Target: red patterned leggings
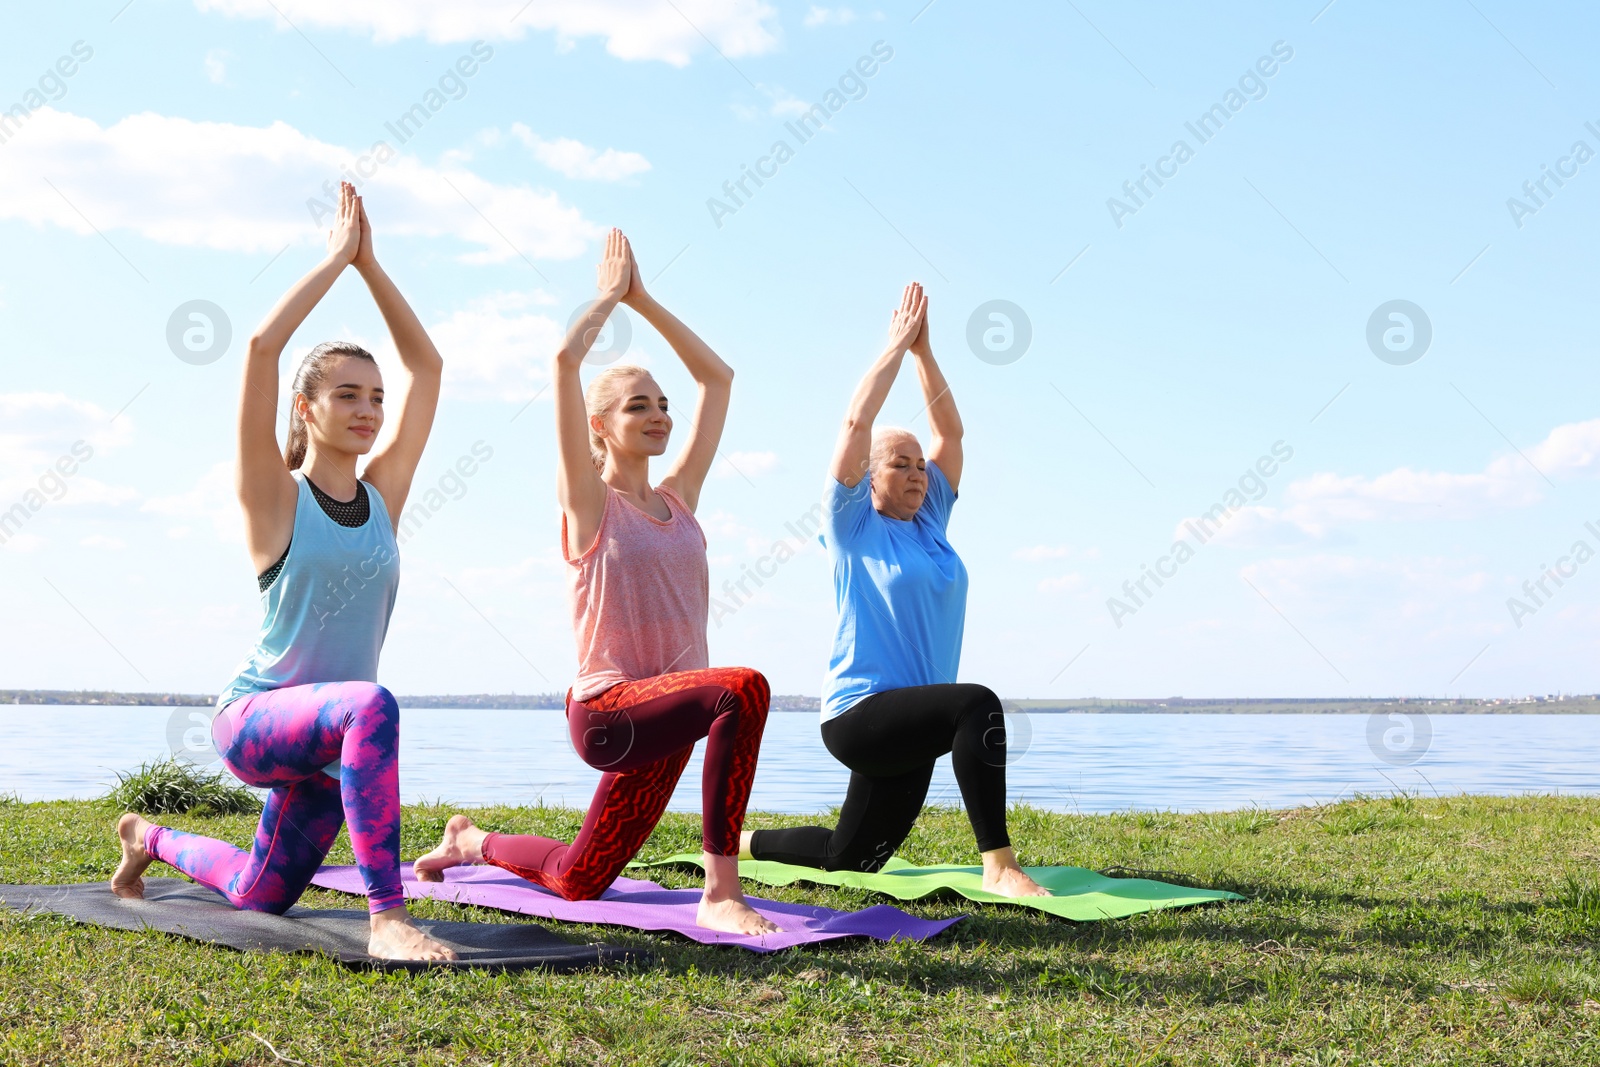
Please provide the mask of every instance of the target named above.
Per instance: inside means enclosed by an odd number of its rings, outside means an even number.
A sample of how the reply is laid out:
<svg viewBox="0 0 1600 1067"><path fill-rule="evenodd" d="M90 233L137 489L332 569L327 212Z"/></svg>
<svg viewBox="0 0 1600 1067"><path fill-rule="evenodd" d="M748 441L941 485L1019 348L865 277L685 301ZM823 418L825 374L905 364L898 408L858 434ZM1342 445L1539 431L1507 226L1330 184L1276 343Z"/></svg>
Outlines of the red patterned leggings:
<svg viewBox="0 0 1600 1067"><path fill-rule="evenodd" d="M489 834L481 847L485 860L572 900L597 899L643 846L660 819L698 740L707 738L702 787L704 850L714 855L736 855L770 701L770 691L764 675L746 668L714 668L673 673L619 684L583 703L568 698L567 716L572 744L582 760L604 772L578 835L571 844L535 835Z"/></svg>

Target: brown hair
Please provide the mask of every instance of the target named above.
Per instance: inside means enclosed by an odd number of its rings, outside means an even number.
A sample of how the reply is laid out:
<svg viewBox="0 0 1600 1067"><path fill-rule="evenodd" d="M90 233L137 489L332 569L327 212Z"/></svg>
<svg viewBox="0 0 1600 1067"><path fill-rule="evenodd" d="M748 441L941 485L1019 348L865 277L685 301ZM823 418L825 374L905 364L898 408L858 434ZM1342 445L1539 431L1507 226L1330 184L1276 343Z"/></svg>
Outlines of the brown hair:
<svg viewBox="0 0 1600 1067"><path fill-rule="evenodd" d="M325 384L329 370L335 360L346 357L363 359L376 365L376 360L367 350L351 342L336 341L319 344L309 352L299 366L293 382L289 420L289 439L284 455L289 470L299 469L304 462L308 444L308 431L305 423L293 401L293 397L304 394L309 402L315 400Z"/></svg>
<svg viewBox="0 0 1600 1067"><path fill-rule="evenodd" d="M652 377L647 369L634 365L620 365L608 368L592 379L585 392L586 415L605 417L623 396L622 382L636 376ZM597 470L603 472L607 456L605 438L594 431L591 424L589 431L589 441L591 458Z"/></svg>

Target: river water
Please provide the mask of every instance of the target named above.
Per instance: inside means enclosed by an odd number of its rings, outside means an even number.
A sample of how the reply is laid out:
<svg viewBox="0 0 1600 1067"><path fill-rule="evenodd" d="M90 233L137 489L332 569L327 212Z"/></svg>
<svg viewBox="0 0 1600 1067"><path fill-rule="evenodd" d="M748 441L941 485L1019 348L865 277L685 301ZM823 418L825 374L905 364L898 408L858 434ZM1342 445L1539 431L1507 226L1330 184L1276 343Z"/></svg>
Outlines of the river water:
<svg viewBox="0 0 1600 1067"><path fill-rule="evenodd" d="M1009 797L1051 810L1087 813L1133 810L1212 811L1251 807L1278 808L1326 802L1360 793L1600 793L1600 715L1425 715L1411 705L1382 718L1351 714L1038 714L1007 717L1010 740ZM408 709L403 713L401 783L403 800L440 799L463 806L495 803L585 806L599 774L575 757L560 711ZM0 705L0 791L29 800L96 797L115 782L116 773L182 750L203 762L213 758L204 728L209 709ZM824 812L841 801L849 774L822 747L815 714L773 713L768 722L750 810L793 813ZM673 798L672 810L699 811L700 754L697 750ZM947 757L939 761L929 795L929 803L957 804L959 796Z"/></svg>

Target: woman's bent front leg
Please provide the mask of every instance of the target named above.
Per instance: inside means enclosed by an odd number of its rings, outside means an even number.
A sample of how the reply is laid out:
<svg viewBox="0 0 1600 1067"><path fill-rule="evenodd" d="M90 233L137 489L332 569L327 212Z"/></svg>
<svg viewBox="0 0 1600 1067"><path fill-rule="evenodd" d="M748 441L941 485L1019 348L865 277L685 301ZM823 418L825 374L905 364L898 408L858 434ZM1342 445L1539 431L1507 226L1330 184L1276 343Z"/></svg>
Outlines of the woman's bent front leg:
<svg viewBox="0 0 1600 1067"><path fill-rule="evenodd" d="M161 826L151 826L145 833L145 847L151 857L162 861L222 894L237 908L281 915L300 898L335 840L343 820L338 782L320 772L302 781L270 790L251 850L247 852L223 841Z"/></svg>
<svg viewBox="0 0 1600 1067"><path fill-rule="evenodd" d="M250 853L222 842L157 826L145 835L149 853L223 893L241 908L281 912L299 898L334 842L341 824L349 821L352 847L368 890L370 911L380 912L404 905L399 871L398 706L386 689L367 682L343 682L290 687L255 694L230 704L219 716L213 731L228 768L246 784L272 788ZM341 772L337 781L322 770L336 760Z"/></svg>

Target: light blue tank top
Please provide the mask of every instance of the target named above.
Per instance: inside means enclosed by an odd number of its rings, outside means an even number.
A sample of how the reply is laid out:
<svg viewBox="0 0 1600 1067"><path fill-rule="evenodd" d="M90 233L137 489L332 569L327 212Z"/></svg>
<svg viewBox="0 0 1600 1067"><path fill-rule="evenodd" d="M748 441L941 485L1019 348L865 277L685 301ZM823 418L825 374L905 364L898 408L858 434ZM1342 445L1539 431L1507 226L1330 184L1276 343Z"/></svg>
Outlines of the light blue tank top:
<svg viewBox="0 0 1600 1067"><path fill-rule="evenodd" d="M386 503L370 483L363 482L370 504L368 521L360 527L343 527L330 518L316 501L303 474L294 471L298 491L291 543L281 572L262 595L264 619L256 646L218 697L217 709L242 696L295 685L344 681L376 682L379 657L396 597L399 578L398 548Z"/></svg>

